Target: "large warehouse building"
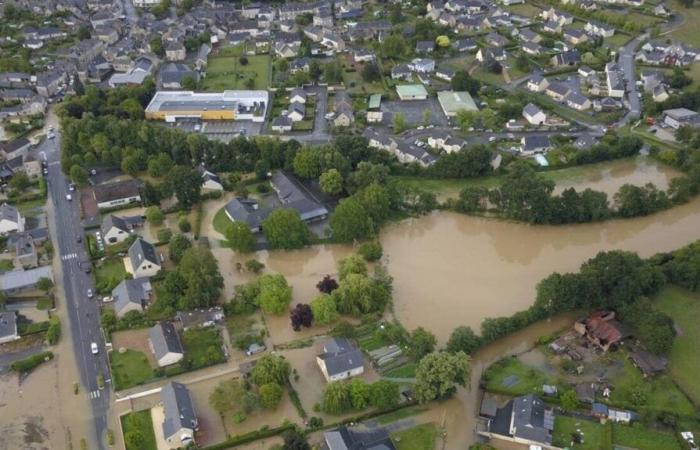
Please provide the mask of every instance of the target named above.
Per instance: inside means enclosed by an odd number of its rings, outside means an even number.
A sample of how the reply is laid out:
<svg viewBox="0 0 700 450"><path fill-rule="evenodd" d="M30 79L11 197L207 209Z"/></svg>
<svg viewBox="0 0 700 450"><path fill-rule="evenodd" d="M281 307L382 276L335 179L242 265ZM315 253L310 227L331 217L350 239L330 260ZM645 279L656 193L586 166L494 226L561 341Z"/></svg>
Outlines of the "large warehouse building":
<svg viewBox="0 0 700 450"><path fill-rule="evenodd" d="M269 101L269 93L263 90L249 91L238 91L229 90L219 93L196 93L192 91L157 91L145 111L146 119L163 120L167 122L174 122L179 119L224 120L250 120L254 122L264 122L265 114Z"/></svg>

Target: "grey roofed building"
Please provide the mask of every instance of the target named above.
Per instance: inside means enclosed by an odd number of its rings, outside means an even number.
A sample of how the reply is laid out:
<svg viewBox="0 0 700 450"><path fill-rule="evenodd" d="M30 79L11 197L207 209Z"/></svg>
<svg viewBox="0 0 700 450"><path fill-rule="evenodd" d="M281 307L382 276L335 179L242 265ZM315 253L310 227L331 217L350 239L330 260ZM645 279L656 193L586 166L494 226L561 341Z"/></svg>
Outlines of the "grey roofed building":
<svg viewBox="0 0 700 450"><path fill-rule="evenodd" d="M542 151L550 148L551 144L548 135L527 135L522 138L522 152L531 152Z"/></svg>
<svg viewBox="0 0 700 450"><path fill-rule="evenodd" d="M160 322L149 329L149 337L152 347L153 352L159 362L164 357L171 353L183 355L184 351L177 332L173 324L169 322Z"/></svg>
<svg viewBox="0 0 700 450"><path fill-rule="evenodd" d="M587 149L591 147L597 143L596 139L592 135L585 133L579 136L574 142L573 144L576 148L581 149Z"/></svg>
<svg viewBox="0 0 700 450"><path fill-rule="evenodd" d="M123 217L110 214L103 221L101 228L103 236L107 234L112 228L116 228L123 231L128 233L132 232L135 228L143 224L143 219L138 216L133 216Z"/></svg>
<svg viewBox="0 0 700 450"><path fill-rule="evenodd" d="M240 222L246 223L253 232L260 232L262 223L272 210L268 208L260 209L258 203L254 200L236 197L225 205L225 212L230 220Z"/></svg>
<svg viewBox="0 0 700 450"><path fill-rule="evenodd" d="M52 272L50 265L24 271L20 270L7 272L1 275L0 276L0 289L6 294L12 294L36 289L37 282L42 278L47 278L53 280Z"/></svg>
<svg viewBox="0 0 700 450"><path fill-rule="evenodd" d="M333 381L336 376L347 374L351 375L361 373L364 367L364 359L361 350L359 349L347 339L343 338L335 338L326 342L324 346L324 352L316 357L323 362L329 381Z"/></svg>
<svg viewBox="0 0 700 450"><path fill-rule="evenodd" d="M431 40L432 41L419 41L416 43L415 50L416 53L426 53L431 52L433 51L435 47L435 43Z"/></svg>
<svg viewBox="0 0 700 450"><path fill-rule="evenodd" d="M0 313L0 343L3 343L19 339L17 327L17 315L15 311L5 311Z"/></svg>
<svg viewBox="0 0 700 450"><path fill-rule="evenodd" d="M162 387L161 392L161 398L164 410L164 420L162 426L164 437L168 440L184 429L195 431L198 427L198 421L188 389L182 384L175 382L170 382ZM187 444L187 442L181 442L181 436L176 441L182 444ZM190 435L190 441L194 438Z"/></svg>
<svg viewBox="0 0 700 450"><path fill-rule="evenodd" d="M297 184L299 183L289 175L279 170L274 172L270 181L273 188L284 207L294 209L298 211L302 220L307 221L321 220L326 218L328 214L328 210L314 198L312 197L310 193Z"/></svg>
<svg viewBox="0 0 700 450"><path fill-rule="evenodd" d="M277 130L281 131L290 130L293 125L293 121L288 117L289 116L285 114L274 118L271 122L271 127L273 130Z"/></svg>
<svg viewBox="0 0 700 450"><path fill-rule="evenodd" d="M496 416L489 424L489 431L495 434L512 437L522 441L550 445L552 441L552 432L554 425L554 418L551 410L545 408L544 402L533 394L514 398L503 407L498 409Z"/></svg>
<svg viewBox="0 0 700 450"><path fill-rule="evenodd" d="M160 262L156 253L155 246L141 238L137 238L128 250L128 255L132 263L134 268L138 267L144 259L154 264L160 265Z"/></svg>
<svg viewBox="0 0 700 450"><path fill-rule="evenodd" d="M329 450L395 450L395 447L389 436L388 431L383 428L376 428L369 431L362 431L352 430L343 425L336 429L325 432L324 437L325 442Z"/></svg>
<svg viewBox="0 0 700 450"><path fill-rule="evenodd" d="M532 103L528 103L523 109L523 114L526 114L532 117L543 111L540 108Z"/></svg>
<svg viewBox="0 0 700 450"><path fill-rule="evenodd" d="M140 277L140 278L128 279L123 280L113 289L111 293L114 303L114 310L119 317L129 310L133 309L138 310L143 310L147 302L151 299L152 289L149 277Z"/></svg>
<svg viewBox="0 0 700 450"><path fill-rule="evenodd" d="M175 63L171 62L163 65L160 71L160 81L163 87L168 88L173 88L178 89L182 87L182 81L187 77L192 77L195 81L195 82L199 80L199 73L191 69L187 65L180 63Z"/></svg>

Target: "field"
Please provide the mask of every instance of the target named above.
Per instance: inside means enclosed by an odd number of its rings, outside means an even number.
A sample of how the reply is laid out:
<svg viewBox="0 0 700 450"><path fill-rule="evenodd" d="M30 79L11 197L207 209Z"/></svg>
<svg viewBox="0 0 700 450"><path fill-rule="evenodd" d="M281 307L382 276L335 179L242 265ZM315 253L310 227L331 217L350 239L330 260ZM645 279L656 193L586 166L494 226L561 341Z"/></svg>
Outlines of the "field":
<svg viewBox="0 0 700 450"><path fill-rule="evenodd" d="M582 437L582 442L569 447L577 450L593 450L610 449L610 438L606 434L607 430L604 426L597 422L557 415L555 421L552 442L555 446L565 448L570 446L573 433L579 433Z"/></svg>
<svg viewBox="0 0 700 450"><path fill-rule="evenodd" d="M684 392L695 402L700 402L700 386L695 379L700 371L700 360L697 356L697 350L700 346L700 329L698 325L700 321L700 295L675 287L666 287L656 298L657 306L664 312L673 318L677 326L681 331L675 340L669 357L670 361L669 368L671 376Z"/></svg>
<svg viewBox="0 0 700 450"><path fill-rule="evenodd" d="M694 47L700 46L700 33L698 33L698 28L700 25L700 9L696 8L684 8L677 0L673 0L666 4L671 10L680 11L683 18L683 22L681 26L677 28L668 35L666 36Z"/></svg>
<svg viewBox="0 0 700 450"><path fill-rule="evenodd" d="M487 369L483 376L485 382L487 391L512 395L523 395L529 393L541 393L543 383L547 384L553 381L546 378L545 374L538 370L526 365L514 358L504 358Z"/></svg>
<svg viewBox="0 0 700 450"><path fill-rule="evenodd" d="M142 352L130 349L126 349L124 353L117 351L110 352L110 359L115 389L120 390L142 384L154 378L155 374L149 363L147 358Z"/></svg>
<svg viewBox="0 0 700 450"><path fill-rule="evenodd" d="M126 450L152 450L157 448L155 436L150 410L142 410L144 411L133 412L120 417L124 436Z"/></svg>
<svg viewBox="0 0 700 450"><path fill-rule="evenodd" d="M412 428L394 433L392 433L391 437L395 444L398 450L433 450L437 434L437 429L433 423L429 423L416 426Z"/></svg>
<svg viewBox="0 0 700 450"><path fill-rule="evenodd" d="M240 56L240 51L232 50L222 51L218 54L209 57L206 77L201 81L201 89L205 91L213 91L218 92L223 90L242 89L266 89L269 83L270 65L270 55L252 55ZM241 58L247 58L247 64L241 64Z"/></svg>
<svg viewBox="0 0 700 450"><path fill-rule="evenodd" d="M634 426L629 426L613 424L613 440L616 445L643 450L680 450L681 447L677 439L672 434L651 430L640 425Z"/></svg>

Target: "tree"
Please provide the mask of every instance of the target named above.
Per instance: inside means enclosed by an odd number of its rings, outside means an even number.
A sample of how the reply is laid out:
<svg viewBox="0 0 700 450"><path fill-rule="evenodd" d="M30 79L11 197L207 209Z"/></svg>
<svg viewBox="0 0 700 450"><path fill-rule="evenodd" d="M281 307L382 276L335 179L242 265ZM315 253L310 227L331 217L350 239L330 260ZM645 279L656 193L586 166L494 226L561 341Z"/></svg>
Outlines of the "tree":
<svg viewBox="0 0 700 450"><path fill-rule="evenodd" d="M154 37L149 43L152 52L156 55L162 58L165 54L165 50L162 41L162 39L159 35L158 37Z"/></svg>
<svg viewBox="0 0 700 450"><path fill-rule="evenodd" d="M8 183L10 187L19 191L22 191L31 185L31 182L27 174L23 172L18 173L14 174Z"/></svg>
<svg viewBox="0 0 700 450"><path fill-rule="evenodd" d="M246 261L244 265L245 265L246 270L253 273L258 274L265 268L265 264L264 264L260 262L255 259L251 259Z"/></svg>
<svg viewBox="0 0 700 450"><path fill-rule="evenodd" d="M36 288L47 293L48 293L49 289L50 291L54 285L53 281L49 278L45 277L42 277L38 279L36 284Z"/></svg>
<svg viewBox="0 0 700 450"><path fill-rule="evenodd" d="M372 184L385 185L388 179L389 169L386 165L380 164L375 164L366 161L362 161L358 163L355 171L349 174L346 180L346 190L351 194L352 194Z"/></svg>
<svg viewBox="0 0 700 450"><path fill-rule="evenodd" d="M382 43L382 49L384 57L391 58L401 58L406 51L406 47L405 40L401 36L395 35L391 35L386 37Z"/></svg>
<svg viewBox="0 0 700 450"><path fill-rule="evenodd" d="M314 321L318 325L326 325L335 321L339 316L333 297L328 294L323 294L313 300L310 305Z"/></svg>
<svg viewBox="0 0 700 450"><path fill-rule="evenodd" d="M373 82L377 82L381 80L381 73L378 66L374 61L369 63L365 64L361 72L362 79L366 82L370 83Z"/></svg>
<svg viewBox="0 0 700 450"><path fill-rule="evenodd" d="M279 404L282 398L283 394L283 389L279 384L275 383L269 383L262 385L259 389L259 397L261 406L267 409L275 409Z"/></svg>
<svg viewBox="0 0 700 450"><path fill-rule="evenodd" d="M257 299L257 303L265 313L279 315L283 314L288 310L288 306L292 298L292 289L288 284L283 275L279 274L264 274L258 279L259 293Z"/></svg>
<svg viewBox="0 0 700 450"><path fill-rule="evenodd" d="M156 206L150 206L145 211L145 216L149 223L155 226L159 226L164 222L165 216L161 210Z"/></svg>
<svg viewBox="0 0 700 450"><path fill-rule="evenodd" d="M324 277L316 286L319 291L326 294L330 294L333 291L339 287L338 282L329 275L325 275Z"/></svg>
<svg viewBox="0 0 700 450"><path fill-rule="evenodd" d="M290 208L275 209L263 222L262 229L270 248L275 249L283 249L288 250L301 248L307 245L310 241L310 232L307 226L302 220L298 211Z"/></svg>
<svg viewBox="0 0 700 450"><path fill-rule="evenodd" d="M455 73L455 74L451 81L451 86L453 90L458 91L468 91L471 95L475 95L479 91L481 84L477 79L472 78L466 70L462 70Z"/></svg>
<svg viewBox="0 0 700 450"><path fill-rule="evenodd" d="M418 327L411 333L409 341L410 342L409 351L416 360L421 360L426 355L433 351L437 342L436 338L430 331L426 330L422 327Z"/></svg>
<svg viewBox="0 0 700 450"><path fill-rule="evenodd" d="M70 167L70 177L72 181L80 186L86 185L88 181L88 172L84 168L77 164Z"/></svg>
<svg viewBox="0 0 700 450"><path fill-rule="evenodd" d="M480 339L469 326L459 326L452 332L446 346L446 350L451 353L463 352L468 355L471 354L480 347L481 343Z"/></svg>
<svg viewBox="0 0 700 450"><path fill-rule="evenodd" d="M330 226L334 238L340 242L350 242L354 240L364 240L374 235L374 226L371 218L358 200L354 196L341 201L331 215L330 220Z"/></svg>
<svg viewBox="0 0 700 450"><path fill-rule="evenodd" d="M362 378L353 378L349 383L349 387L352 407L355 409L360 410L364 409L369 406L370 402L371 392L370 386Z"/></svg>
<svg viewBox="0 0 700 450"><path fill-rule="evenodd" d="M343 189L343 178L341 173L337 169L333 168L325 172L320 175L319 180L319 184L322 191L328 194L333 195L337 195L341 193Z"/></svg>
<svg viewBox="0 0 700 450"><path fill-rule="evenodd" d="M427 355L420 361L416 370L416 382L414 385L414 392L417 398L420 403L425 403L438 398L444 398L453 394L456 390L455 384L464 386L469 379L470 369L470 359L465 353L461 352L454 353L440 352L436 352Z"/></svg>
<svg viewBox="0 0 700 450"><path fill-rule="evenodd" d="M380 409L388 409L397 405L399 401L399 386L398 384L388 380L379 380L371 385L371 405Z"/></svg>
<svg viewBox="0 0 700 450"><path fill-rule="evenodd" d="M175 262L179 262L184 254L188 249L192 247L192 243L184 234L178 234L171 238L168 246L170 259Z"/></svg>
<svg viewBox="0 0 700 450"><path fill-rule="evenodd" d="M483 67L490 72L496 74L501 74L502 70L502 65L492 57L491 58L490 56L485 59L483 63Z"/></svg>
<svg viewBox="0 0 700 450"><path fill-rule="evenodd" d="M322 402L322 410L331 414L341 414L348 411L352 408L352 395L349 383L344 381L336 381L328 384L324 390Z"/></svg>
<svg viewBox="0 0 700 450"><path fill-rule="evenodd" d="M524 72L529 72L530 70L530 63L527 57L524 53L522 53L516 58L515 65L515 66L519 71Z"/></svg>
<svg viewBox="0 0 700 450"><path fill-rule="evenodd" d="M311 307L307 304L297 304L295 308L290 312L290 318L292 327L295 331L299 331L303 327L309 328L312 324L314 317Z"/></svg>
<svg viewBox="0 0 700 450"><path fill-rule="evenodd" d="M367 265L365 261L358 255L350 255L340 260L338 264L339 276L341 283L348 275L353 274L367 275Z"/></svg>
<svg viewBox="0 0 700 450"><path fill-rule="evenodd" d="M209 249L198 246L189 248L185 251L175 272L180 276L185 288L178 302L178 308L188 310L200 307L209 307L218 301L223 284L223 279L218 270L218 263Z"/></svg>
<svg viewBox="0 0 700 450"><path fill-rule="evenodd" d="M577 410L579 406L579 402L576 393L573 389L569 389L564 392L560 395L560 403L563 410L566 411L572 412Z"/></svg>
<svg viewBox="0 0 700 450"><path fill-rule="evenodd" d="M271 383L276 383L280 385L286 384L291 370L289 363L285 359L280 356L272 355L265 355L257 361L251 373L251 381L258 386L262 386Z"/></svg>
<svg viewBox="0 0 700 450"><path fill-rule="evenodd" d="M193 91L197 89L197 83L196 79L192 76L190 75L186 75L181 81L181 87L186 90L193 90Z"/></svg>
<svg viewBox="0 0 700 450"><path fill-rule="evenodd" d="M202 179L199 173L195 169L184 166L175 166L167 175L167 179L180 205L185 208L189 208L200 201L201 191Z"/></svg>
<svg viewBox="0 0 700 450"><path fill-rule="evenodd" d="M381 259L383 255L383 251L382 246L380 242L376 240L362 243L358 249L358 253L363 257L365 261L372 262L377 261Z"/></svg>
<svg viewBox="0 0 700 450"><path fill-rule="evenodd" d="M405 114L402 112L397 112L393 115L392 124L394 129L394 133L398 134L402 132L406 129L407 125Z"/></svg>
<svg viewBox="0 0 700 450"><path fill-rule="evenodd" d="M243 410L247 413L251 412L255 408L250 408L250 402L243 401L247 395L247 391L241 381L237 379L230 379L219 383L211 393L209 397L209 404L220 414L225 414ZM247 402L248 408L244 407Z"/></svg>
<svg viewBox="0 0 700 450"><path fill-rule="evenodd" d="M100 318L100 322L103 329L108 332L114 331L116 329L117 321L117 317L115 311L111 309L107 309L101 314Z"/></svg>
<svg viewBox="0 0 700 450"><path fill-rule="evenodd" d="M282 436L283 436L283 443L282 450L312 450L306 439L305 435L298 431L297 428L293 428L284 432Z"/></svg>
<svg viewBox="0 0 700 450"><path fill-rule="evenodd" d="M450 46L450 40L448 36L444 35L441 35L436 38L436 42L437 46L441 48L445 48Z"/></svg>
<svg viewBox="0 0 700 450"><path fill-rule="evenodd" d="M247 224L243 222L235 221L227 227L225 235L228 243L233 250L243 253L249 253L255 250L256 244L256 240L254 235Z"/></svg>
<svg viewBox="0 0 700 450"><path fill-rule="evenodd" d="M331 169L336 169L342 174L347 173L349 169L349 162L334 146L327 145L319 147L305 147L298 151L294 157L292 164L295 174L301 177L310 179L317 178L323 173Z"/></svg>
<svg viewBox="0 0 700 450"><path fill-rule="evenodd" d="M340 313L345 314L361 315L373 312L379 312L383 311L390 297L390 293L384 287L381 282L360 274L349 274L341 283L339 288L332 293L337 308Z"/></svg>

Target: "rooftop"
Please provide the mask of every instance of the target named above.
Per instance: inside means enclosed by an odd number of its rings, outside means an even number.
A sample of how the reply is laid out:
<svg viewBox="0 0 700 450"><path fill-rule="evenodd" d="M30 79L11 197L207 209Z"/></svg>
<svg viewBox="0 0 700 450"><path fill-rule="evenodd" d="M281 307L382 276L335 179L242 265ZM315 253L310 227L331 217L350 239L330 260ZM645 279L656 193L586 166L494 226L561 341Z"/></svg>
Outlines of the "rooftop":
<svg viewBox="0 0 700 450"><path fill-rule="evenodd" d="M437 93L440 104L447 114L451 113L455 113L460 110L475 111L479 111L469 92L463 91L441 91Z"/></svg>

